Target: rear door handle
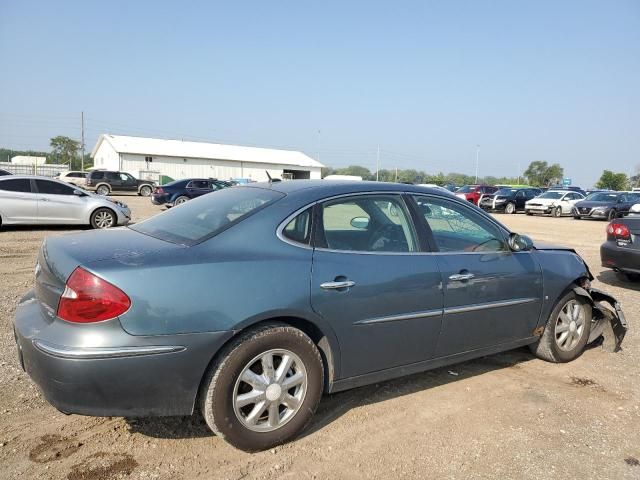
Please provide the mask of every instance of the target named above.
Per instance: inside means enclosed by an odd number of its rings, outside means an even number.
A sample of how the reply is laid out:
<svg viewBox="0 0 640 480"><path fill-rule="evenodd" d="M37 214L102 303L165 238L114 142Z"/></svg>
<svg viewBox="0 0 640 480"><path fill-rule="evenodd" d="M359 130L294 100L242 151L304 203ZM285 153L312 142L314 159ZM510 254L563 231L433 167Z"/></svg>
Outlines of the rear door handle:
<svg viewBox="0 0 640 480"><path fill-rule="evenodd" d="M466 273L464 274L454 274L450 276L449 275L449 280L454 281L464 281L472 279L476 276L475 275L471 273Z"/></svg>
<svg viewBox="0 0 640 480"><path fill-rule="evenodd" d="M49 199L45 198L40 198L39 200L41 201L45 201L46 202L50 201Z"/></svg>
<svg viewBox="0 0 640 480"><path fill-rule="evenodd" d="M333 289L340 289L353 287L356 283L354 281L346 280L344 281L334 281L322 283L320 286L321 288L330 290Z"/></svg>

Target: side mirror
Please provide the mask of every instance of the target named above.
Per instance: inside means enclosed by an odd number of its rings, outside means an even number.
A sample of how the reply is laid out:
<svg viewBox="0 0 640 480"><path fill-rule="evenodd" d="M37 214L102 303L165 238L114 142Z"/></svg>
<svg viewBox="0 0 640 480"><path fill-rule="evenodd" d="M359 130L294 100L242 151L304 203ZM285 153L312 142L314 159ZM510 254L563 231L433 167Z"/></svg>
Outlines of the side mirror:
<svg viewBox="0 0 640 480"><path fill-rule="evenodd" d="M369 218L365 217L355 217L350 221L351 226L357 229L366 229L368 226L369 222Z"/></svg>
<svg viewBox="0 0 640 480"><path fill-rule="evenodd" d="M73 192L74 195L82 197L86 195L85 194L83 191L76 189L74 189Z"/></svg>
<svg viewBox="0 0 640 480"><path fill-rule="evenodd" d="M533 247L533 242L530 237L524 235L520 235L516 233L510 233L508 240L508 244L511 250L515 252L526 251L530 251Z"/></svg>

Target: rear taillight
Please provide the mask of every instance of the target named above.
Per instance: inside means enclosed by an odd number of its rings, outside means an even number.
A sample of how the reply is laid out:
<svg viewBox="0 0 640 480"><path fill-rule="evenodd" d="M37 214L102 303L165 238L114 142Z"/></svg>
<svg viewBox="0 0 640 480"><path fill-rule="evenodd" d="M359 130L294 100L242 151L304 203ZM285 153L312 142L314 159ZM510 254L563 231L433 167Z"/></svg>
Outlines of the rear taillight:
<svg viewBox="0 0 640 480"><path fill-rule="evenodd" d="M164 194L164 191L162 187L156 186L158 187L154 187L154 193L157 194Z"/></svg>
<svg viewBox="0 0 640 480"><path fill-rule="evenodd" d="M77 323L89 323L112 319L126 312L132 306L129 298L124 292L108 282L78 266L73 272L66 282L66 287L58 305L57 316L66 321Z"/></svg>
<svg viewBox="0 0 640 480"><path fill-rule="evenodd" d="M613 240L631 240L630 232L627 226L623 224L613 222L608 225L607 229L607 233L608 239Z"/></svg>

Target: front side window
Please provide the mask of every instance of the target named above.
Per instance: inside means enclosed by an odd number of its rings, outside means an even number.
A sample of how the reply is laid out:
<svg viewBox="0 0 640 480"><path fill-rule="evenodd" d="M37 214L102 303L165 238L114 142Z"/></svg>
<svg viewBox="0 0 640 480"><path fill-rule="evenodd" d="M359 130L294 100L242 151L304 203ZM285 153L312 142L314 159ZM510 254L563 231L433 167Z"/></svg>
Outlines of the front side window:
<svg viewBox="0 0 640 480"><path fill-rule="evenodd" d="M414 196L420 212L430 228L439 251L444 252L495 252L508 250L504 237L500 229L480 214L459 204L443 199L420 196Z"/></svg>
<svg viewBox="0 0 640 480"><path fill-rule="evenodd" d="M64 195L73 195L74 188L56 182L44 180L36 180L36 185L38 192L43 194Z"/></svg>
<svg viewBox="0 0 640 480"><path fill-rule="evenodd" d="M0 190L17 192L30 193L31 189L30 180L28 179L9 179L0 182Z"/></svg>
<svg viewBox="0 0 640 480"><path fill-rule="evenodd" d="M224 189L214 195L204 195L199 198L167 211L131 226L130 228L141 233L170 242L186 245L193 245L212 237L233 224L239 222L259 209L284 197L282 193L262 188L248 187L235 189Z"/></svg>
<svg viewBox="0 0 640 480"><path fill-rule="evenodd" d="M327 202L322 205L322 230L323 242L328 249L350 251L377 252L413 252L418 250L416 236L408 213L400 195L361 195Z"/></svg>

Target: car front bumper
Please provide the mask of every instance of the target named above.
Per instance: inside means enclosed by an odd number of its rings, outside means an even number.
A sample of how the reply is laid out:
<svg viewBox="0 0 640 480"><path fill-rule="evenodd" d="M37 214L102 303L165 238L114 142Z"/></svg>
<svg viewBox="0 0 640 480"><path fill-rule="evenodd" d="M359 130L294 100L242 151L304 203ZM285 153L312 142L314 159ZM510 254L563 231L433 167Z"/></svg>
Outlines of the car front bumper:
<svg viewBox="0 0 640 480"><path fill-rule="evenodd" d="M548 205L535 205L533 206L529 205L525 205L525 211L536 214L550 214L551 212L555 207L556 206Z"/></svg>
<svg viewBox="0 0 640 480"><path fill-rule="evenodd" d="M587 213L580 212L575 206L572 210L572 216L582 218L604 219L604 220L608 219L609 211L600 211L592 210Z"/></svg>
<svg viewBox="0 0 640 480"><path fill-rule="evenodd" d="M132 336L123 330L118 319L92 324L73 324L44 314L32 290L21 301L16 312L14 330L20 363L51 404L62 412L98 416L186 415L192 414L200 383L211 360L220 347L234 334L230 331L190 334L153 336Z"/></svg>
<svg viewBox="0 0 640 480"><path fill-rule="evenodd" d="M640 249L634 249L633 247L629 246L622 247L617 245L615 241L605 241L600 248L601 262L603 267L627 273L631 273L640 274Z"/></svg>

